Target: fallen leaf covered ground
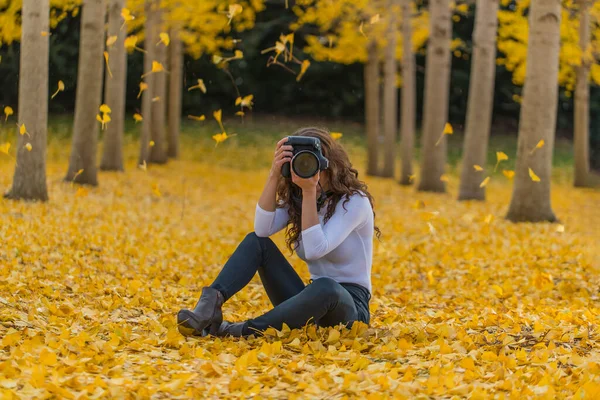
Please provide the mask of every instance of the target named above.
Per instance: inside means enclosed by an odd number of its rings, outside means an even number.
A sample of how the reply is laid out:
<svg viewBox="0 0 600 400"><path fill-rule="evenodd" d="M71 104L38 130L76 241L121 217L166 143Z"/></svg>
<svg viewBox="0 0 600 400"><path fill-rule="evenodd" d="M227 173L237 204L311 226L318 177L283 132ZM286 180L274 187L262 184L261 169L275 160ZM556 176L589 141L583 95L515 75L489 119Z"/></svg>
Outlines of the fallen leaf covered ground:
<svg viewBox="0 0 600 400"><path fill-rule="evenodd" d="M180 307L193 306L202 287L209 284L238 243L252 228L254 207L266 175L267 168L242 168L224 158L243 160L253 150L235 146L235 142L184 154L184 160L136 170L132 147L125 174L101 173L99 188L81 188L61 181L66 169L66 149L50 148L48 172L50 203L37 205L0 199L0 398L167 398L237 397L290 398L511 398L599 398L600 390L599 324L600 191L572 189L559 169L553 191L553 206L562 224L512 224L503 219L511 194L510 181L498 173L488 183L486 203L456 201L457 176L449 174L449 195L418 193L386 179L367 178L376 202L377 222L384 235L375 245L371 327L355 325L352 331L336 329L268 331L265 337L247 339L184 339L175 328L175 314ZM257 278L223 307L226 320L239 321L266 311L270 305ZM0 188L9 187L14 162L5 157L0 163ZM295 255L290 259L303 278L308 278L304 264ZM356 150L353 157L361 168L363 152ZM283 248L282 234L274 239Z"/></svg>

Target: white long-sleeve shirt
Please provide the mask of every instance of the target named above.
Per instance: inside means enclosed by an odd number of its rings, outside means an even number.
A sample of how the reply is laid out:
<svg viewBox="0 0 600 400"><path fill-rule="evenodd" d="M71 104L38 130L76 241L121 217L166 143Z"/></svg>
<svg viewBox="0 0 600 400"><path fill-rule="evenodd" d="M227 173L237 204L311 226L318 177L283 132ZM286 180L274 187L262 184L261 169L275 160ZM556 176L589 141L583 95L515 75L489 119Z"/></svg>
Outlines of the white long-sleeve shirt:
<svg viewBox="0 0 600 400"><path fill-rule="evenodd" d="M336 206L335 212L325 225L323 221L327 207L323 206L318 213L320 223L302 231L296 251L299 257L307 262L312 280L324 277L328 277L340 283L351 283L360 285L371 291L372 246L374 226L373 210L368 199L360 194L353 194L344 207L345 197L340 200ZM260 237L268 237L280 231L286 226L289 219L287 208L279 208L271 212L262 209L257 203L254 224L255 233Z"/></svg>

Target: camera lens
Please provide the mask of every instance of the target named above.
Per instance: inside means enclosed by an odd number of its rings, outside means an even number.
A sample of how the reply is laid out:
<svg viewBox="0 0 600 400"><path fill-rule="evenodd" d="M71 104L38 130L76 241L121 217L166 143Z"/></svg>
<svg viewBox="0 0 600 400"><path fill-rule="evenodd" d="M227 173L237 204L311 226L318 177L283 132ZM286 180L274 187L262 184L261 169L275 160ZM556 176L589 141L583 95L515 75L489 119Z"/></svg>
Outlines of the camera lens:
<svg viewBox="0 0 600 400"><path fill-rule="evenodd" d="M317 172L319 168L319 162L317 157L314 153L307 151L301 151L293 158L292 163L292 167L295 173L299 176L303 178L308 178L314 176Z"/></svg>

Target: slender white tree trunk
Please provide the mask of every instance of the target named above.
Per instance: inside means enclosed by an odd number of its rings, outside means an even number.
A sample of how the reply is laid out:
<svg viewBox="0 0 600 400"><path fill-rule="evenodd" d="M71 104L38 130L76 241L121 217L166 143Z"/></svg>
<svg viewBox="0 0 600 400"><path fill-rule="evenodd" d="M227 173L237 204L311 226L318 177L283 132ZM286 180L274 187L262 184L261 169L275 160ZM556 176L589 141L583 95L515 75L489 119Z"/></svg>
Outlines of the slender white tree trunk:
<svg viewBox="0 0 600 400"><path fill-rule="evenodd" d="M365 101L365 117L367 136L367 174L373 176L379 175L378 161L378 157L380 122L380 101L379 66L377 44L375 39L368 44L368 59L364 69Z"/></svg>
<svg viewBox="0 0 600 400"><path fill-rule="evenodd" d="M590 167L589 162L589 72L590 66L588 61L583 58L581 66L577 70L577 79L574 103L575 108L574 125L574 157L575 161L574 170L575 174L574 179L574 185L577 187L584 187L588 185L588 176ZM579 21L580 25L579 30L579 45L584 53L590 44L590 27L589 4L589 0L580 0L579 3Z"/></svg>
<svg viewBox="0 0 600 400"><path fill-rule="evenodd" d="M123 156L122 152L125 116L125 110L127 57L124 42L127 33L126 29L121 29L122 24L121 11L125 4L125 0L110 0L109 4L108 19L109 23L108 32L108 37L117 36L117 41L107 50L109 54L109 64L112 74L112 78L107 70L105 74L105 89L104 102L112 109L111 120L106 129L104 135L103 152L100 169L104 170L123 171Z"/></svg>
<svg viewBox="0 0 600 400"><path fill-rule="evenodd" d="M555 221L556 218L551 206L551 173L556 121L560 39L561 0L537 0L531 3L529 18L529 38L527 58L526 78L523 90L523 99L520 118L517 157L513 192L507 218L512 221ZM532 153L531 151L542 138L546 144ZM530 175L530 169L540 178L539 182L533 181Z"/></svg>
<svg viewBox="0 0 600 400"><path fill-rule="evenodd" d="M49 0L24 0L22 8L22 27L20 53L19 93L18 116L19 125L25 124L28 134L22 135L18 134L16 164L12 186L5 196L12 199L48 201L48 196L46 178L46 156L47 134L49 41L47 36L42 36L40 32L49 30ZM28 150L28 142L31 146L31 151Z"/></svg>
<svg viewBox="0 0 600 400"><path fill-rule="evenodd" d="M452 34L452 25L450 5L450 0L432 0L429 2L430 8L430 35L427 47L427 55L426 66L423 133L422 137L420 181L418 187L418 191L446 192L445 183L441 179L445 169L447 153L447 144L445 135L439 139L443 132L448 116L449 86L450 81L451 59L450 45Z"/></svg>
<svg viewBox="0 0 600 400"><path fill-rule="evenodd" d="M142 124L140 142L140 153L138 162L139 166L150 162L150 142L152 139L152 103L155 74L148 74L143 78L143 82L147 84L148 88L142 93ZM144 48L146 52L144 55L144 63L143 70L145 74L152 70L152 62L155 58L156 42L153 42L155 35L154 11L153 0L146 0L144 6L144 10L146 17L144 28L145 32L145 37Z"/></svg>
<svg viewBox="0 0 600 400"><path fill-rule="evenodd" d="M95 117L99 112L102 94L102 78L104 61L103 57L104 43L104 29L106 6L103 0L83 0L81 15L81 26L79 56L75 112L73 140L68 171L65 180L82 184L97 185L97 168L96 158L99 123Z"/></svg>
<svg viewBox="0 0 600 400"><path fill-rule="evenodd" d="M181 116L182 77L183 69L183 56L182 43L179 36L180 32L180 28L176 25L171 28L170 38L171 37L170 53L169 55L170 61L170 71L168 109L168 156L176 159L179 155L179 136Z"/></svg>
<svg viewBox="0 0 600 400"><path fill-rule="evenodd" d="M166 127L167 84L166 71L155 73L154 79L151 117L152 123L152 132L151 136L154 143L150 150L150 163L161 164L168 162L168 158L166 136L167 132ZM160 41L159 33L164 32L163 12L160 8L160 2L156 1L155 4L156 9L154 19L155 17L154 33L155 59L165 67L167 64L167 47L162 43L155 45Z"/></svg>
<svg viewBox="0 0 600 400"><path fill-rule="evenodd" d="M477 0L476 7L475 27L473 35L473 56L471 66L471 77L467 110L465 139L463 145L463 157L459 195L459 200L485 200L485 187L480 187L481 182L485 179L486 175L474 169L473 165L485 166L487 155L492 116L496 63L496 45L498 0Z"/></svg>
<svg viewBox="0 0 600 400"><path fill-rule="evenodd" d="M396 0L389 0L387 3L389 8L388 13L387 44L385 50L384 73L383 103L384 141L384 163L382 173L382 177L393 177L395 172L395 160L396 144L398 132L398 108L396 80L397 70L396 56L397 34L396 18L398 11L396 8Z"/></svg>
<svg viewBox="0 0 600 400"><path fill-rule="evenodd" d="M412 47L412 27L411 8L412 0L402 0L402 24L403 44L402 67L401 131L401 169L400 184L409 186L412 182L411 176L413 175L412 162L415 138L416 100L416 73L415 58Z"/></svg>

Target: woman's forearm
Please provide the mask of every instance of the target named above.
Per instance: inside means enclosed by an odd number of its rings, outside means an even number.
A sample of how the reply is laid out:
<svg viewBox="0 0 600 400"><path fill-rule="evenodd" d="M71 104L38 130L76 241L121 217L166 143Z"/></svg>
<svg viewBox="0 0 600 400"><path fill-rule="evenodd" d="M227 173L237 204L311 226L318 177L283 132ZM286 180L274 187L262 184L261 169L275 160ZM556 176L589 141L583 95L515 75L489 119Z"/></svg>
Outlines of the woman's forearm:
<svg viewBox="0 0 600 400"><path fill-rule="evenodd" d="M258 204L263 210L268 211L275 211L276 207L276 194L278 182L278 177L270 173L267 181L265 185L262 193L259 199Z"/></svg>
<svg viewBox="0 0 600 400"><path fill-rule="evenodd" d="M317 212L316 197L316 189L314 190L303 190L302 210L301 229L305 230L320 223Z"/></svg>

